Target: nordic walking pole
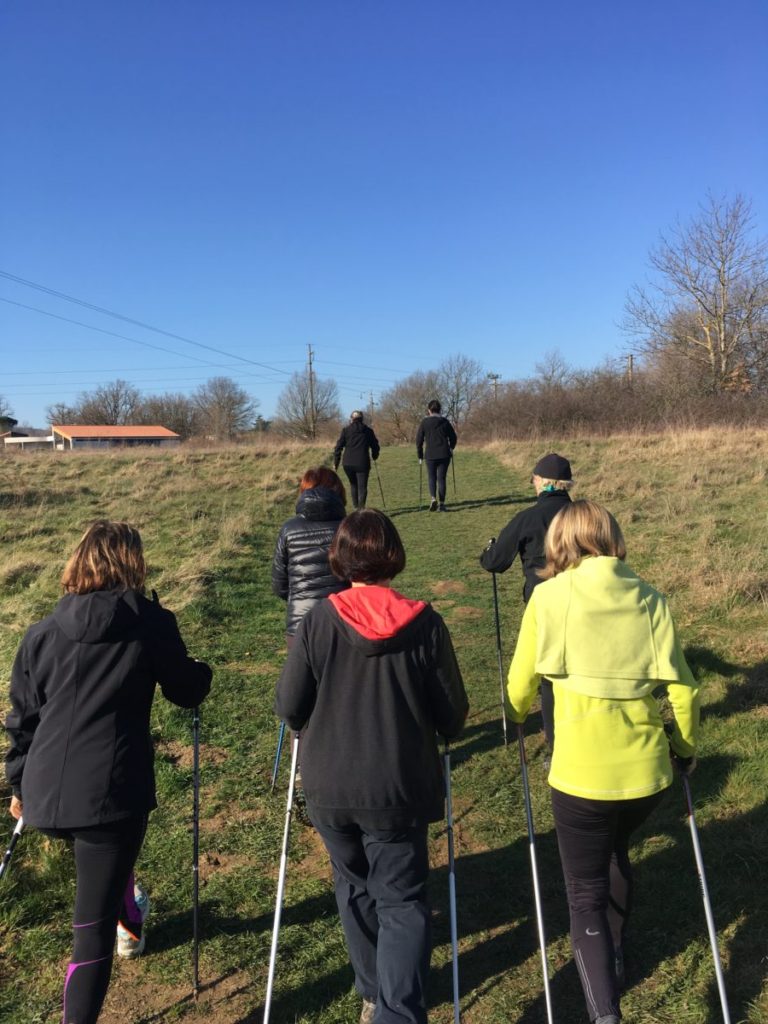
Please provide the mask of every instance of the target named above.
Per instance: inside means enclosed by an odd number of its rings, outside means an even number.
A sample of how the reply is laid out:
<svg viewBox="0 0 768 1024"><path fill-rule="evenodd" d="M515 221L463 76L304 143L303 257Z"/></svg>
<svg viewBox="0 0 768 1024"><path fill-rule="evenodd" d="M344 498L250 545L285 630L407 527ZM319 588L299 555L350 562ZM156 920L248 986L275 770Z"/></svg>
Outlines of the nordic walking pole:
<svg viewBox="0 0 768 1024"><path fill-rule="evenodd" d="M196 1002L199 995L199 797L200 783L199 760L199 737L200 715L199 707L194 707L193 712L192 724L193 734L193 892L193 997Z"/></svg>
<svg viewBox="0 0 768 1024"><path fill-rule="evenodd" d="M501 700L501 707L503 734L505 747L508 745L507 726L505 707L504 679L502 649L501 644L500 619L497 580L495 571L492 573L495 625L497 654ZM492 538L489 545L495 542L495 538Z"/></svg>
<svg viewBox="0 0 768 1024"><path fill-rule="evenodd" d="M517 729L522 781L526 814L533 885L543 976L545 998L548 1024L553 1024L553 1017L551 999L545 934L540 892L535 843L535 837L524 738L523 725L518 723Z"/></svg>
<svg viewBox="0 0 768 1024"><path fill-rule="evenodd" d="M444 753L447 822L450 924L452 952L452 967L454 1014L454 1024L460 1024L459 979L458 956L457 915L455 870L453 819L451 785L451 769L449 744L446 739Z"/></svg>
<svg viewBox="0 0 768 1024"><path fill-rule="evenodd" d="M690 785L687 775L680 771L686 801L688 818L698 877L703 900L704 908L718 989L721 1005L724 1024L731 1024L731 1020L728 1005L715 925L705 873L703 860L695 818Z"/></svg>
<svg viewBox="0 0 768 1024"><path fill-rule="evenodd" d="M422 491L423 469L423 460L419 458L419 511L423 510L422 509Z"/></svg>
<svg viewBox="0 0 768 1024"><path fill-rule="evenodd" d="M12 834L8 847L0 863L0 879L4 876L12 858L15 847L22 833L24 826L23 818L20 817L17 822Z"/></svg>
<svg viewBox="0 0 768 1024"><path fill-rule="evenodd" d="M377 478L382 501L382 505L385 512L387 511L384 495L382 484L378 468L377 460L373 460L373 464L375 469Z"/></svg>
<svg viewBox="0 0 768 1024"><path fill-rule="evenodd" d="M288 848L298 761L299 743L299 732L294 733L290 776L282 849L279 869L278 886L272 936L263 1024L268 1024L270 1013L276 961L278 939L287 865Z"/></svg>
<svg viewBox="0 0 768 1024"><path fill-rule="evenodd" d="M454 490L454 499L458 498L457 497L456 479L455 468L455 454L451 452L451 461L452 471Z"/></svg>
<svg viewBox="0 0 768 1024"><path fill-rule="evenodd" d="M275 789L285 734L286 728L285 722L281 721L279 729L277 746L272 775L270 789L270 793L273 794Z"/></svg>

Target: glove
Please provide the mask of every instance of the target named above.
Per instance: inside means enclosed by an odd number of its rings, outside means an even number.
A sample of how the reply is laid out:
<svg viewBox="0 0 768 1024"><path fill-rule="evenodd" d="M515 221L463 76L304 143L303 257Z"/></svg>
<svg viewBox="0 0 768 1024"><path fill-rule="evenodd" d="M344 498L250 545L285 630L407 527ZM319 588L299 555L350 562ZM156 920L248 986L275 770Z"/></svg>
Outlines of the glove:
<svg viewBox="0 0 768 1024"><path fill-rule="evenodd" d="M690 776L695 769L697 762L695 755L688 757L683 757L675 752L670 746L669 754L674 770L681 775ZM664 723L664 730L668 739L674 734L674 725L671 723Z"/></svg>
<svg viewBox="0 0 768 1024"><path fill-rule="evenodd" d="M690 776L695 769L697 762L695 755L685 758L678 755L670 749L670 757L674 770L681 775L686 776Z"/></svg>
<svg viewBox="0 0 768 1024"><path fill-rule="evenodd" d="M338 461L334 461L333 467L335 472L336 471L337 471L339 466L339 462Z"/></svg>

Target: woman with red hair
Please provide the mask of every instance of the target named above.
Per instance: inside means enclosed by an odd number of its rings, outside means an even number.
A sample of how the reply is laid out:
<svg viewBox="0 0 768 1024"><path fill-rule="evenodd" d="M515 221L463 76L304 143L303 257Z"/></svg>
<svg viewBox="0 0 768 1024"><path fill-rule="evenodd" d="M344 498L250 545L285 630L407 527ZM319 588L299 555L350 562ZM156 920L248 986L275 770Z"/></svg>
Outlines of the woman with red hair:
<svg viewBox="0 0 768 1024"><path fill-rule="evenodd" d="M284 523L279 533L273 558L272 577L273 592L287 602L286 621L286 634L289 647L304 615L320 600L347 587L347 583L338 580L331 571L328 560L328 551L337 529L345 515L346 493L343 483L333 469L323 466L309 468L301 479L295 515Z"/></svg>

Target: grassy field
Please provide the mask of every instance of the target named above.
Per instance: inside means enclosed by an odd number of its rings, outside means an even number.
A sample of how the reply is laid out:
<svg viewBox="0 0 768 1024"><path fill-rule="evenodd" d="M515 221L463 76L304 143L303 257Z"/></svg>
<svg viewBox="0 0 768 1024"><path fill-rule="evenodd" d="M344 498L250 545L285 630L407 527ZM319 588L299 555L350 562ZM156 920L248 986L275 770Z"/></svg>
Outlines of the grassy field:
<svg viewBox="0 0 768 1024"><path fill-rule="evenodd" d="M384 449L379 463L387 504L404 539L409 561L397 588L433 601L450 627L473 707L453 757L463 1017L465 1024L545 1021L517 753L502 746L490 579L476 563L481 548L530 498L530 468L552 446L571 457L579 494L607 503L625 529L629 563L670 597L691 665L705 683L701 762L692 782L735 1023L768 1021L768 893L765 850L768 844L768 638L766 634L768 433L710 432L589 441L525 443L459 451L449 516L418 511L418 466L411 449ZM199 1005L191 1002L191 716L158 698L153 715L160 807L153 815L137 871L154 900L145 958L117 964L103 1019L106 1024L192 1022L258 1024L261 1018L284 808L284 789L270 799L269 778L277 731L271 710L273 686L284 656L284 608L269 592L269 567L276 531L292 510L299 473L324 454L296 448L204 452L47 455L0 459L0 676L6 681L22 631L54 606L62 566L87 521L100 516L129 519L143 530L152 586L178 617L190 650L216 668L213 692L202 711L202 982ZM721 1019L680 789L674 787L635 843L637 899L628 951L629 990L622 1001L626 1020L640 1024L714 1024ZM0 893L0 1021L27 1024L59 1021L60 990L69 950L73 871L67 848L31 833L24 836ZM273 1021L352 1024L360 1011L335 911L327 862L311 828L298 824L293 832ZM538 715L532 715L526 728L556 1022L586 1021L577 974L570 958L567 912L545 780ZM451 1022L445 830L437 825L432 831L432 894L435 928L430 1021ZM515 565L500 581L506 667L521 614L522 575ZM10 817L0 819L0 841L10 835Z"/></svg>

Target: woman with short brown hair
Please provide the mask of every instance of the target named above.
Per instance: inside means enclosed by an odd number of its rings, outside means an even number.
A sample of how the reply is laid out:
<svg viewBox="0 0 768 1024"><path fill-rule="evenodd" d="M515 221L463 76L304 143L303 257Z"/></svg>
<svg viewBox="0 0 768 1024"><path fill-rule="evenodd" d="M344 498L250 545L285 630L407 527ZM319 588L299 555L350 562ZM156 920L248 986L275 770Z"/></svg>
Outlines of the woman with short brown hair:
<svg viewBox="0 0 768 1024"><path fill-rule="evenodd" d="M292 729L302 730L301 763L307 810L328 851L333 868L337 903L359 994L363 997L362 1024L424 1024L426 1020L426 984L431 950L430 913L426 898L428 867L427 826L444 815L444 788L435 732L451 739L461 731L469 705L449 635L441 617L426 602L407 599L391 587L391 581L405 566L405 553L397 529L383 512L367 509L352 513L341 523L331 547L330 566L352 586L319 603L303 618L277 686L276 711Z"/></svg>
<svg viewBox="0 0 768 1024"><path fill-rule="evenodd" d="M182 707L193 707L203 700L210 688L211 668L189 657L172 613L144 596L146 569L140 534L130 524L100 520L89 526L66 566L61 582L65 593L50 616L28 629L13 664L10 693L11 709L5 722L11 745L6 760L6 774L13 791L10 814L51 837L69 840L73 846L77 877L74 913L74 946L64 988L64 1024L95 1024L109 984L116 928L119 955L134 957L144 949L143 922L149 905L144 893L134 890L133 866L142 844L149 813L156 805L150 713L157 682L168 700Z"/></svg>

